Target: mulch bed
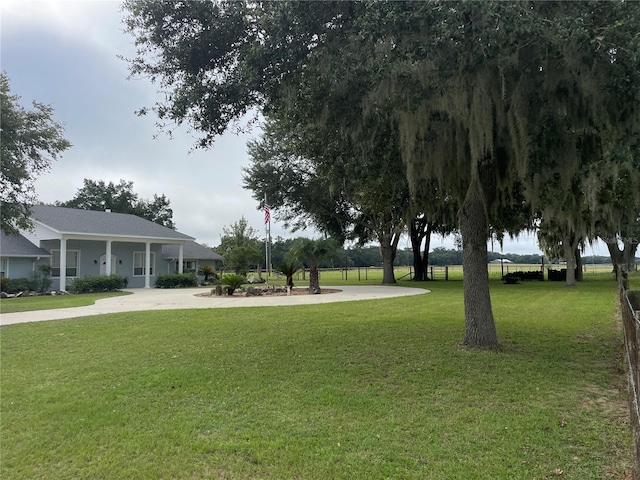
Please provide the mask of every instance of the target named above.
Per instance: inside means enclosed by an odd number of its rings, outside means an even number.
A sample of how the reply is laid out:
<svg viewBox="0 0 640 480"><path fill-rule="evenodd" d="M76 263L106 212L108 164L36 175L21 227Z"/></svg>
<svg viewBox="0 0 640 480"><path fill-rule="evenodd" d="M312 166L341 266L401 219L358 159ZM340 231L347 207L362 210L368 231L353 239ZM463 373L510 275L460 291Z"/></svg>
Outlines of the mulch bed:
<svg viewBox="0 0 640 480"><path fill-rule="evenodd" d="M210 292L208 293L197 294L197 296L204 297L228 297L235 298L275 296L288 296L286 288L278 286L265 286L263 287L250 287L245 290L238 290L231 296L224 294L220 295L216 295ZM294 287L291 291L290 295L310 295L308 287L300 287L296 288ZM321 294L329 294L341 292L339 289L333 289L321 288Z"/></svg>

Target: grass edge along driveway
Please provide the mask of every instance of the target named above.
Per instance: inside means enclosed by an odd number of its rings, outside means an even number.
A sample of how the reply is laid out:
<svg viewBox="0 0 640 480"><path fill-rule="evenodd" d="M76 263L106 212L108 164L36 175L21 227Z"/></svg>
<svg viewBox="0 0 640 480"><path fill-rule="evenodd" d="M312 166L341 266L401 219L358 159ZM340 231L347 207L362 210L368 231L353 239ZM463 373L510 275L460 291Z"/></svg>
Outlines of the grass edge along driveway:
<svg viewBox="0 0 640 480"><path fill-rule="evenodd" d="M0 471L1 478L290 478L313 479L339 478L492 479L572 478L577 479L624 478L631 464L631 443L620 354L620 330L615 316L616 288L612 281L587 281L573 289L547 282L510 286L494 283L492 294L499 337L505 348L499 352L475 351L459 347L464 327L461 282L430 282L430 296L293 307L140 312L2 327L0 336L2 457Z"/></svg>

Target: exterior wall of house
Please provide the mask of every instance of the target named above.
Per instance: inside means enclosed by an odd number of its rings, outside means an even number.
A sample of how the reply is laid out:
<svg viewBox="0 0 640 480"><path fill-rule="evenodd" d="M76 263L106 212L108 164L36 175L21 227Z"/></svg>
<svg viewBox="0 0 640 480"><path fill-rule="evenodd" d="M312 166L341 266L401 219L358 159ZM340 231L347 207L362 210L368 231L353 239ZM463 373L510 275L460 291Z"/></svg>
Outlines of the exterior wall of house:
<svg viewBox="0 0 640 480"><path fill-rule="evenodd" d="M106 253L106 241L77 240L69 239L67 243L67 252L68 261L72 256L69 252L77 251L78 264L76 273L77 277L95 276L105 274L104 257ZM145 276L134 271L134 252L141 252L144 259L145 243L121 242L113 241L111 248L111 254L115 261L112 266L112 273L121 275L127 279L127 288L141 288L145 286ZM151 286L154 286L156 276L161 272L163 260L161 254L162 246L158 244L151 244L151 252L155 254L155 263L152 255ZM54 255L60 248L60 240L44 240L39 243ZM52 289L60 289L59 276L52 276ZM66 288L70 287L74 277L68 276Z"/></svg>
<svg viewBox="0 0 640 480"><path fill-rule="evenodd" d="M40 247L41 239L46 238L60 238L60 234L38 223L34 223L32 230L20 230L20 233L34 244Z"/></svg>
<svg viewBox="0 0 640 480"><path fill-rule="evenodd" d="M3 276L11 279L24 278L31 278L32 274L35 270L38 264L49 264L49 258L39 258L41 259L25 257L0 257L0 264L2 265L2 269Z"/></svg>

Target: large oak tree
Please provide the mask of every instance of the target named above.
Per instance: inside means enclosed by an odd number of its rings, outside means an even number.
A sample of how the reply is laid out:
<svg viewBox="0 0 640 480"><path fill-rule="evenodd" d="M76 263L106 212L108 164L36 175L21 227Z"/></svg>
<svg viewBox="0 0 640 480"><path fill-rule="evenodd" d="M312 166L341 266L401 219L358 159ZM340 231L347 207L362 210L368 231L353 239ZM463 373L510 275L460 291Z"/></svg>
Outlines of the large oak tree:
<svg viewBox="0 0 640 480"><path fill-rule="evenodd" d="M9 79L6 73L0 73L0 115L1 121L0 140L0 226L3 232L14 235L21 229L31 229L30 214L30 206L37 202L33 184L38 176L49 169L52 161L56 159L66 150L71 147L71 143L63 137L63 126L53 119L53 110L51 106L34 101L30 111L20 104L20 97L11 93Z"/></svg>
<svg viewBox="0 0 640 480"><path fill-rule="evenodd" d="M489 290L486 242L492 230L519 225L522 211L539 208L548 218L559 214L558 205L566 200L564 187L580 179L580 173L591 168L608 168L615 159L612 152L637 140L640 75L637 33L640 22L640 4L633 2L283 2L163 2L130 0L125 3L127 28L135 36L139 51L130 64L133 75L148 75L165 90L165 99L152 107L162 123L185 123L204 133L199 145L208 147L222 131L252 108L261 108L267 116L288 115L306 124L322 123L330 115L335 116L335 100L349 92L349 102L340 110L341 128L359 133L379 108L390 108L398 124L402 157L412 191L435 180L439 189L459 207L459 224L464 250L465 344L493 348L498 346ZM540 188L557 179L557 189ZM354 119L353 111L362 112L362 119Z"/></svg>
<svg viewBox="0 0 640 480"><path fill-rule="evenodd" d="M397 142L397 133L392 131L379 132L366 142L366 146L345 135L338 129L304 126L299 123L292 126L282 122L270 121L265 125L263 139L249 143L251 165L245 169L244 187L253 190L255 199L268 198L271 206L279 211L279 218L296 227L306 227L311 222L318 230L341 240L355 240L361 245L373 240L379 242L383 263L383 284L395 283L393 266L400 238L405 229L410 211L409 193L404 167ZM394 125L386 124L391 130Z"/></svg>

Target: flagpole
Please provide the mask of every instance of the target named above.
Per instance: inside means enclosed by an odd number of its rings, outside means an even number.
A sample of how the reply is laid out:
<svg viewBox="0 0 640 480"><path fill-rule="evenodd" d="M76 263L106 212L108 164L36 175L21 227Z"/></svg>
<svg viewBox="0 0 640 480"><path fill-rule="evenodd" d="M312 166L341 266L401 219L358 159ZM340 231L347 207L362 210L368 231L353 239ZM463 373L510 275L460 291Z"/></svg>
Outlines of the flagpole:
<svg viewBox="0 0 640 480"><path fill-rule="evenodd" d="M271 275L271 269L270 248L271 244L270 231L271 224L270 219L270 211L269 206L267 202L267 197L265 193L264 203L263 210L264 208L265 222L265 269L269 278Z"/></svg>
<svg viewBox="0 0 640 480"><path fill-rule="evenodd" d="M271 246L272 248L271 241L271 217L269 214L268 231L268 247L269 267L268 269L269 273L269 277L273 276L272 275L272 271Z"/></svg>
<svg viewBox="0 0 640 480"><path fill-rule="evenodd" d="M267 219L269 215L267 200L266 194L265 194L263 206L263 209L265 217L265 271L268 277L268 267L269 263L268 254L268 221Z"/></svg>

